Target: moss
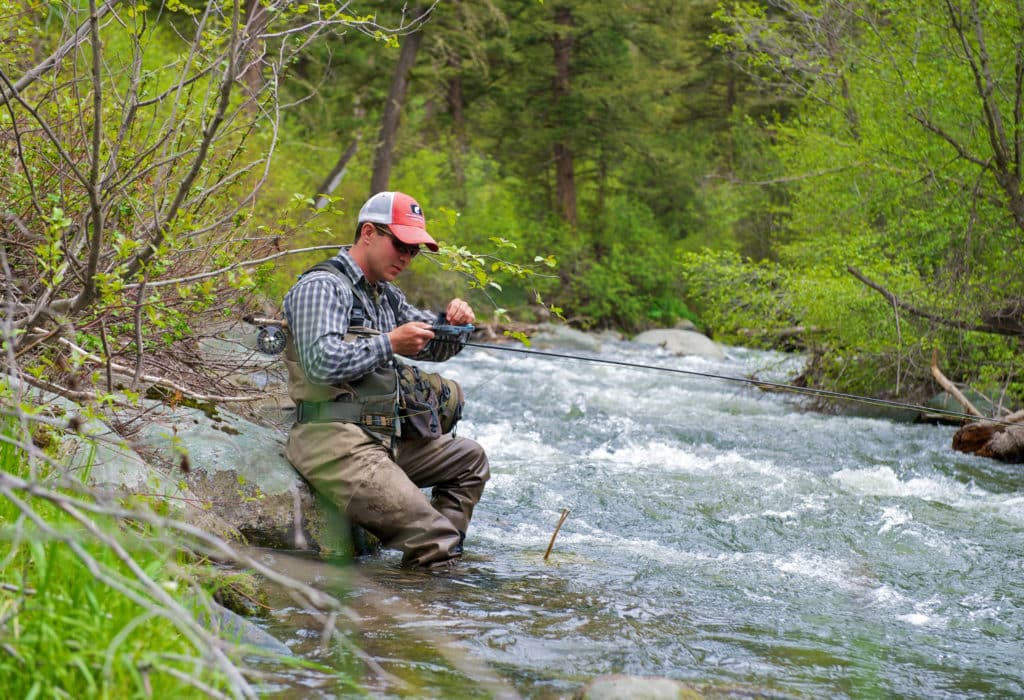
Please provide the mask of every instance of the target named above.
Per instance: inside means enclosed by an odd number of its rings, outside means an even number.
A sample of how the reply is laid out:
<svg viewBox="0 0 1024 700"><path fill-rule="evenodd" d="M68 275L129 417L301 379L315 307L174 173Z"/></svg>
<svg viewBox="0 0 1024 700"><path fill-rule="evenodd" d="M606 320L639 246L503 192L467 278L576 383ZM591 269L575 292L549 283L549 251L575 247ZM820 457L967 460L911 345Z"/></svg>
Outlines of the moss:
<svg viewBox="0 0 1024 700"><path fill-rule="evenodd" d="M212 402L202 401L182 396L178 391L159 385L153 385L146 390L145 398L152 400L161 401L172 406L184 406L196 409L202 412L210 419L214 421L218 421L222 420L218 414L217 405Z"/></svg>
<svg viewBox="0 0 1024 700"><path fill-rule="evenodd" d="M261 580L254 572L231 569L210 564L195 566L195 577L198 583L211 592L212 597L221 605L231 611L244 616L263 615L269 607Z"/></svg>

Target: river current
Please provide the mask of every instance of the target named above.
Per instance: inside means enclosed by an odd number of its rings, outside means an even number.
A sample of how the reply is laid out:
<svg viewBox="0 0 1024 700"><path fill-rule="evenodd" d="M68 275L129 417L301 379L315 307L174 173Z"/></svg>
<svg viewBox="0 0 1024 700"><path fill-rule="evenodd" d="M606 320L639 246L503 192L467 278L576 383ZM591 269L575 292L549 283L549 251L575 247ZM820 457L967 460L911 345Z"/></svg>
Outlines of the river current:
<svg viewBox="0 0 1024 700"><path fill-rule="evenodd" d="M445 365L423 365L460 380L468 399L459 433L479 441L488 452L493 473L468 534L465 558L454 576L442 577L400 570L398 552L387 551L347 567L305 559L292 562L292 571L340 596L358 618L345 631L353 646L323 649L313 619L281 597L266 627L299 654L355 675L374 697L484 697L567 698L594 677L616 673L673 678L724 695L796 698L1024 698L1024 469L954 452L949 448L955 428L807 412L792 395L766 392L739 382L469 347ZM674 356L649 346L607 339L598 352L563 349L574 354L721 375L787 382L799 371L801 358L730 347L724 360ZM296 672L291 682L265 688L270 696L332 698L359 695L319 674ZM563 510L569 511L546 560L545 554Z"/></svg>

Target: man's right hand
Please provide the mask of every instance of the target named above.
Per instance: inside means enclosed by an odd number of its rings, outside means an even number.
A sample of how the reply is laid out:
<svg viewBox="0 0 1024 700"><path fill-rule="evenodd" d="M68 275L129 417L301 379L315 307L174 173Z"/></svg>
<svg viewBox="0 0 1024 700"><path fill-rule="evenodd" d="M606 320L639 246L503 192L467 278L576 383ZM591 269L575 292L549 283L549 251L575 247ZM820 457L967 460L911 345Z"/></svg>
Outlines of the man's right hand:
<svg viewBox="0 0 1024 700"><path fill-rule="evenodd" d="M397 327L388 333L393 353L408 357L413 357L423 350L427 343L434 338L434 334L429 324L421 322L410 322Z"/></svg>

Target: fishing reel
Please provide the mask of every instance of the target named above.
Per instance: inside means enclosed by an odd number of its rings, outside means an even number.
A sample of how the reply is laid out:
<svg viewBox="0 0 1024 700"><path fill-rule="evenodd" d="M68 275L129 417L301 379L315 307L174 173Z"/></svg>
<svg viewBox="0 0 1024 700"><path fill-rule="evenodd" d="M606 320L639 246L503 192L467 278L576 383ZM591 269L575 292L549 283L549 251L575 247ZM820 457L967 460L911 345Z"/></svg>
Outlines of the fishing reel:
<svg viewBox="0 0 1024 700"><path fill-rule="evenodd" d="M439 324L431 327L435 335L434 341L441 343L448 343L463 346L470 338L475 328L472 324L458 325Z"/></svg>
<svg viewBox="0 0 1024 700"><path fill-rule="evenodd" d="M258 333L256 339L256 346L259 351L268 355L278 355L284 351L286 344L286 335L284 331L280 326L272 325L259 326Z"/></svg>

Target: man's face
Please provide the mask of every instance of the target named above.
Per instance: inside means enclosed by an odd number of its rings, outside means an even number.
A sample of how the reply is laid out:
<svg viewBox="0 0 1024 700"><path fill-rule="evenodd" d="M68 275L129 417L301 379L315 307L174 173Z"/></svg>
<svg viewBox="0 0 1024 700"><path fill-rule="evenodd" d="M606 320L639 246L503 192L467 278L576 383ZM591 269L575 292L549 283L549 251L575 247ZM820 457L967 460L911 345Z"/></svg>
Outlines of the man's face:
<svg viewBox="0 0 1024 700"><path fill-rule="evenodd" d="M382 281L393 281L408 265L418 251L418 246L410 246L401 242L382 225L365 225L361 235L368 236L368 244L366 259L368 269L363 271L369 282L376 283Z"/></svg>

